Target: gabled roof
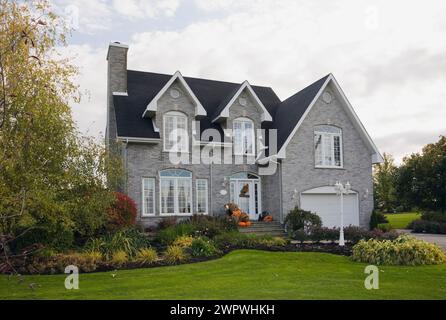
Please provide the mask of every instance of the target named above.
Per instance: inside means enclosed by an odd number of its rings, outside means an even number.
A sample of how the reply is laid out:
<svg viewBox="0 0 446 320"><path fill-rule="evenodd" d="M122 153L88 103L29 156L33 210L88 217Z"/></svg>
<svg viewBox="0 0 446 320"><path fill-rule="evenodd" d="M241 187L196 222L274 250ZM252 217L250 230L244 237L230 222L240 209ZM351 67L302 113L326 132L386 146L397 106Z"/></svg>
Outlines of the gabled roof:
<svg viewBox="0 0 446 320"><path fill-rule="evenodd" d="M261 129L277 129L278 150L267 150L265 155L283 159L286 155L286 147L327 85L331 82L341 98L344 107L351 120L373 155L372 163L380 162L382 158L375 145L366 131L332 74L329 74L313 83L282 102L270 87L246 85L198 78L183 77L179 73L176 78L171 75L127 70L127 95L117 93L113 95L117 127L117 136L123 138L129 137L150 142L160 138L159 133L151 118L145 118L141 116L147 109L148 103L153 101L167 85L169 81L181 78L195 97L197 102L202 106L206 114L198 119L200 126L200 134L205 130L211 128L218 130L223 135L223 130L220 124L213 122L214 116L222 113L226 106L230 105L242 88L250 88L270 116L273 121L263 121ZM266 130L265 142L270 141Z"/></svg>
<svg viewBox="0 0 446 320"><path fill-rule="evenodd" d="M295 108L285 107L289 105L297 107L296 113L298 117L294 119L296 123L290 132L286 134L282 134L279 145L279 151L276 156L279 158L286 158L286 147L320 96L329 83L333 83L333 86L341 98L341 104L344 108L352 123L369 149L372 153L372 163L379 163L383 161L382 157L377 148L354 111L353 108L340 87L333 75L329 74L299 92L281 103L276 114L277 122L282 117L282 123L284 123L282 112L289 114L289 110ZM282 140L286 136L285 141ZM291 123L288 120L288 125ZM289 131L290 126L288 126Z"/></svg>
<svg viewBox="0 0 446 320"><path fill-rule="evenodd" d="M134 137L150 139L159 139L160 135L155 129L151 119L141 117L148 105L172 77L172 75L156 73L127 70L127 96L119 95L113 96L117 126L117 135L120 137ZM196 120L200 122L200 133L209 128L217 129L223 135L223 131L220 124L212 122L211 115L215 114L222 101L238 89L240 84L228 82L188 77L183 78L205 110L208 116ZM274 114L277 106L281 101L270 87L258 86L252 86L253 90L270 114Z"/></svg>
<svg viewBox="0 0 446 320"><path fill-rule="evenodd" d="M145 117L148 115L153 114L157 111L157 103L159 99L169 88L177 79L189 95L195 105L196 109L196 116L205 116L207 115L206 111L200 102L183 77L179 71L176 71L174 74L157 94L149 103L147 107L142 116Z"/></svg>
<svg viewBox="0 0 446 320"><path fill-rule="evenodd" d="M253 99L256 104L261 108L263 112L262 111L261 121L272 121L273 119L268 111L252 88L248 81L244 81L238 88L236 87L234 91L224 99L223 99L212 118L212 122L215 122L222 118L229 118L229 109L242 92L246 89Z"/></svg>

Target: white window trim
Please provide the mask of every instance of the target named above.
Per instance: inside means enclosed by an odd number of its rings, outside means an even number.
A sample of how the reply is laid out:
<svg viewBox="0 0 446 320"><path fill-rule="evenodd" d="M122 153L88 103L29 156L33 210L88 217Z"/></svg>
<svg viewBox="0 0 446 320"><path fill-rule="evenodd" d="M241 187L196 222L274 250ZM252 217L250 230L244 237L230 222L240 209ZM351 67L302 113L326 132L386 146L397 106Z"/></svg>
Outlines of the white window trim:
<svg viewBox="0 0 446 320"><path fill-rule="evenodd" d="M208 215L209 213L209 194L208 179L203 178L200 178L196 179L196 209L198 214L203 214ZM198 182L201 181L205 181L206 191L206 201L205 212L198 212Z"/></svg>
<svg viewBox="0 0 446 320"><path fill-rule="evenodd" d="M185 130L188 134L188 119L187 115L181 112L175 111L168 111L170 112L166 112L163 116L163 152L168 152L189 153L189 134L187 135L186 144L186 150L178 150L178 144L176 150L174 149L167 149L166 147L166 143L168 140L168 136L166 133L166 121L167 117L172 116L185 118Z"/></svg>
<svg viewBox="0 0 446 320"><path fill-rule="evenodd" d="M156 194L156 183L155 178L149 177L143 177L142 180L142 193L141 191L142 197L142 210L141 215L142 217L155 216L156 212L155 210L156 206L155 204ZM151 180L153 183L153 209L152 207L153 213L146 213L145 189L144 184L145 180Z"/></svg>
<svg viewBox="0 0 446 320"><path fill-rule="evenodd" d="M233 136L234 155L239 156L255 156L256 154L256 143L255 130L254 123L251 119L244 117L240 117L235 119L234 119L232 124ZM235 136L235 129L234 127L236 122L245 123L250 122L252 126L252 153L243 153L244 149L243 142L242 140L242 153L237 153L236 151Z"/></svg>
<svg viewBox="0 0 446 320"><path fill-rule="evenodd" d="M160 176L159 188L160 190L159 194L160 204L160 215L163 216L189 216L193 215L193 197L192 180L192 176L190 177L164 177ZM190 180L190 198L191 198L190 202L191 208L190 213L180 213L178 209L178 195L177 197L178 189L178 180ZM174 180L174 213L168 213L162 212L162 195L161 184L163 180ZM183 169L178 169L181 170L185 170Z"/></svg>
<svg viewBox="0 0 446 320"><path fill-rule="evenodd" d="M316 156L315 152L316 152L314 144L314 137L313 140L313 144L315 168L324 168L331 169L329 168L339 169L343 169L343 148L342 129L335 127L337 128L342 132L338 133L335 133L323 132L315 130L314 133L313 138L315 134L316 135L320 135L322 136L321 141L322 144L323 142L323 136L330 136L330 140L332 145L333 155L332 153L333 159L334 160L335 159L334 148L334 136L338 136L340 140L339 142L340 144L339 149L340 147L340 164L339 166L333 165L324 165L326 164L318 165L316 163ZM322 157L321 155L322 162L324 162L325 156L325 149L321 144Z"/></svg>

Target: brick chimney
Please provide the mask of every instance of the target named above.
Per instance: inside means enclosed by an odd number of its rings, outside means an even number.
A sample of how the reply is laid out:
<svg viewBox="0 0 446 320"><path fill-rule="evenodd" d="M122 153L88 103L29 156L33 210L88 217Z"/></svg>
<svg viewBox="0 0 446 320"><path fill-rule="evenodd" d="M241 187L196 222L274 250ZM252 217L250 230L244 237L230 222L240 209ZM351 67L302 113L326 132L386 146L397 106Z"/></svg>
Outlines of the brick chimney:
<svg viewBox="0 0 446 320"><path fill-rule="evenodd" d="M106 145L109 146L109 143L115 141L117 136L116 127L116 121L113 103L113 93L118 92L122 94L127 92L127 57L128 45L117 42L111 42L108 47L107 60L108 61L107 68L107 116L106 141Z"/></svg>

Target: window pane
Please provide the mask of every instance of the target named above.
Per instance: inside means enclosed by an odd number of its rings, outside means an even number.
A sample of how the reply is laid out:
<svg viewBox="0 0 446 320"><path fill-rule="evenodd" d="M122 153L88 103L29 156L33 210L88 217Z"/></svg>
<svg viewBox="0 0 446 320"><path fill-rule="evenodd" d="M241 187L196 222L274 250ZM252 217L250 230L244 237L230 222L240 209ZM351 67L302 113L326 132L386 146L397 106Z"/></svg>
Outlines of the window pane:
<svg viewBox="0 0 446 320"><path fill-rule="evenodd" d="M161 213L168 213L172 214L175 213L175 181L172 179L163 179L160 181L161 191Z"/></svg>
<svg viewBox="0 0 446 320"><path fill-rule="evenodd" d="M337 127L328 125L317 125L319 126L315 126L315 132L328 133L340 134L341 133L341 129Z"/></svg>
<svg viewBox="0 0 446 320"><path fill-rule="evenodd" d="M322 137L320 134L316 134L314 135L315 143L315 164L318 166L322 165Z"/></svg>
<svg viewBox="0 0 446 320"><path fill-rule="evenodd" d="M178 188L177 192L178 202L178 207L179 213L191 213L191 196L190 181L181 179L182 180L177 180Z"/></svg>
<svg viewBox="0 0 446 320"><path fill-rule="evenodd" d="M207 180L205 179L197 179L196 184L197 205L197 212L200 213L207 213L207 203L208 195L207 184Z"/></svg>
<svg viewBox="0 0 446 320"><path fill-rule="evenodd" d="M334 154L335 166L341 166L340 146L340 136L334 136Z"/></svg>
<svg viewBox="0 0 446 320"><path fill-rule="evenodd" d="M164 145L166 151L188 151L188 142L187 121L187 117L183 115L177 114L179 115L164 115Z"/></svg>
<svg viewBox="0 0 446 320"><path fill-rule="evenodd" d="M323 161L323 165L328 166L329 166L333 165L332 160L333 160L332 156L333 152L332 145L332 140L330 135L323 135L322 138L323 144L322 142L323 148L323 157L324 155Z"/></svg>
<svg viewBox="0 0 446 320"><path fill-rule="evenodd" d="M144 178L143 181L143 214L146 215L155 214L154 208L155 194L155 179L151 178Z"/></svg>
<svg viewBox="0 0 446 320"><path fill-rule="evenodd" d="M252 121L248 120L235 120L233 124L234 144L234 154L254 154L254 129Z"/></svg>

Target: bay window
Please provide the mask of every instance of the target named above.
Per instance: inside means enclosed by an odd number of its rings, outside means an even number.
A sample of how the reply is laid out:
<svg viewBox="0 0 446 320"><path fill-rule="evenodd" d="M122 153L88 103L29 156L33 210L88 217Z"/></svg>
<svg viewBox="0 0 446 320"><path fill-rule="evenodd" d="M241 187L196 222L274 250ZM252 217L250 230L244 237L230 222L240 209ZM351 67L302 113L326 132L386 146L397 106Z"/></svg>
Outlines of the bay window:
<svg viewBox="0 0 446 320"><path fill-rule="evenodd" d="M337 168L341 168L343 166L342 151L342 130L338 127L327 125L320 125L314 127L314 138L315 160L315 167Z"/></svg>

